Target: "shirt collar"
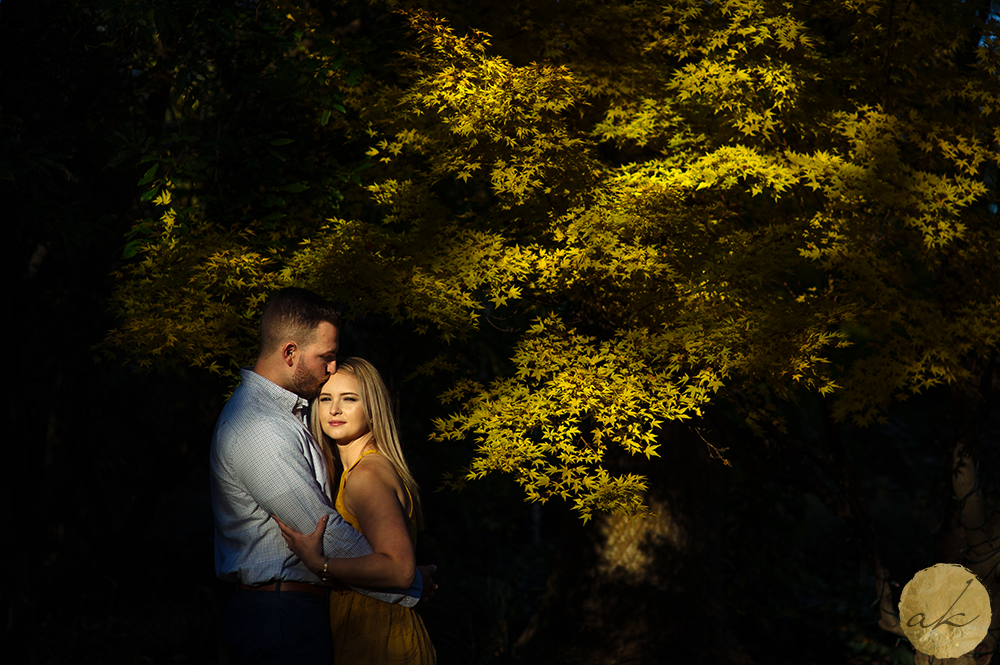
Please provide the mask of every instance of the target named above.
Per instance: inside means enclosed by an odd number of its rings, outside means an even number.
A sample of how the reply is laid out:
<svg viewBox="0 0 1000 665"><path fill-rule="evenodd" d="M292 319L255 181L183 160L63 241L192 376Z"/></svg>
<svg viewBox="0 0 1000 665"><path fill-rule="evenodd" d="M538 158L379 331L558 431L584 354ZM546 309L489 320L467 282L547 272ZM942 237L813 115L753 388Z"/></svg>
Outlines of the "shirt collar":
<svg viewBox="0 0 1000 665"><path fill-rule="evenodd" d="M241 371L241 382L258 393L263 393L276 403L281 409L300 417L308 412L309 402L300 396L285 389L255 372L249 367L243 367Z"/></svg>

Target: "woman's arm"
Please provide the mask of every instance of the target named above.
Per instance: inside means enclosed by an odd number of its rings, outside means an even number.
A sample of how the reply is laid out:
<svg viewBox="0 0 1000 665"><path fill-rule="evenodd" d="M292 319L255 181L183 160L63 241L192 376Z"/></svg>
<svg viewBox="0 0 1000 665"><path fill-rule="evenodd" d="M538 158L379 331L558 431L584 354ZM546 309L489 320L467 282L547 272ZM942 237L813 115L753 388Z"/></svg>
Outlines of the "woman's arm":
<svg viewBox="0 0 1000 665"><path fill-rule="evenodd" d="M344 489L344 503L357 518L362 531L372 546L374 554L362 557L343 559L327 558L322 553L322 535L328 516L322 517L316 531L308 535L301 534L275 518L289 547L313 573L322 576L323 571L344 582L366 586L407 588L412 585L416 574L414 551L407 528L406 518L396 490L402 489L401 482L390 462L379 456L371 456L353 469Z"/></svg>
<svg viewBox="0 0 1000 665"><path fill-rule="evenodd" d="M370 455L354 467L345 483L343 500L348 512L356 516L361 530L372 546L375 554L359 562L354 559L330 559L328 571L340 580L351 583L407 588L413 583L416 573L414 549L407 527L407 519L399 498L403 491L402 483L391 462L381 455ZM367 579L380 578L380 582L361 582L356 576L362 576Z"/></svg>

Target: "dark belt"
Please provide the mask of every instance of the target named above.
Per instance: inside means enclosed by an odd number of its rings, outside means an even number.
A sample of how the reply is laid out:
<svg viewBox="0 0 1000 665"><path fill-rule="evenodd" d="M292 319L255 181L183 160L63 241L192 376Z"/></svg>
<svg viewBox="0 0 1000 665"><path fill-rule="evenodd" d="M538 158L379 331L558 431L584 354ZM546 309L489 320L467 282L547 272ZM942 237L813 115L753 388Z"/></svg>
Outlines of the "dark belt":
<svg viewBox="0 0 1000 665"><path fill-rule="evenodd" d="M326 596L328 592L328 588L302 582L277 580L276 582L256 586L252 586L240 583L239 587L241 590L254 591L295 592L307 593L322 596Z"/></svg>

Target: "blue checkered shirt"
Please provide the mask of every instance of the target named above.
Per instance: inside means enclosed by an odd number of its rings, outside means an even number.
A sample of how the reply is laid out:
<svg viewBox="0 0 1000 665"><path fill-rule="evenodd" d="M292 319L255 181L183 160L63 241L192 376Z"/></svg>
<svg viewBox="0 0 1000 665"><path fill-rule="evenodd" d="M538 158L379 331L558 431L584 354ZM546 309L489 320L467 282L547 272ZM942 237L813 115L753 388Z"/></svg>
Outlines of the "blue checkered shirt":
<svg viewBox="0 0 1000 665"><path fill-rule="evenodd" d="M330 514L323 541L324 555L339 558L350 558L372 554L372 548L366 539L346 522L330 505L330 491L324 458L308 427L308 402L247 368L241 370L242 381L226 404L216 424L211 450L211 495L215 527L215 569L219 579L254 585L286 580L319 584L320 580L288 549L271 514L302 533L313 532L321 514ZM413 606L420 599L421 579L417 574L414 586L407 590L356 588L361 593L387 602Z"/></svg>

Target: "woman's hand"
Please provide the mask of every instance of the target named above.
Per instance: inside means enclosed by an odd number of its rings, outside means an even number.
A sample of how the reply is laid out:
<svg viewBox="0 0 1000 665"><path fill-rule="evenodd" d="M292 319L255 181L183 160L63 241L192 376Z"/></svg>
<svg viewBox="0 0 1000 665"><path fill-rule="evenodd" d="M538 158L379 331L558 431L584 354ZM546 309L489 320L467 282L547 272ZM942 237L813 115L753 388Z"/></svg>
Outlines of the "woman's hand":
<svg viewBox="0 0 1000 665"><path fill-rule="evenodd" d="M311 572L316 573L322 570L325 560L323 553L323 536L330 516L326 514L319 519L316 529L311 534L305 535L286 525L276 516L271 516L279 526L282 536L290 549L306 566Z"/></svg>
<svg viewBox="0 0 1000 665"><path fill-rule="evenodd" d="M434 582L431 576L436 570L436 565L432 565L423 566L417 566L417 570L422 579L422 594L419 603L424 604L428 603L433 598L439 586Z"/></svg>

